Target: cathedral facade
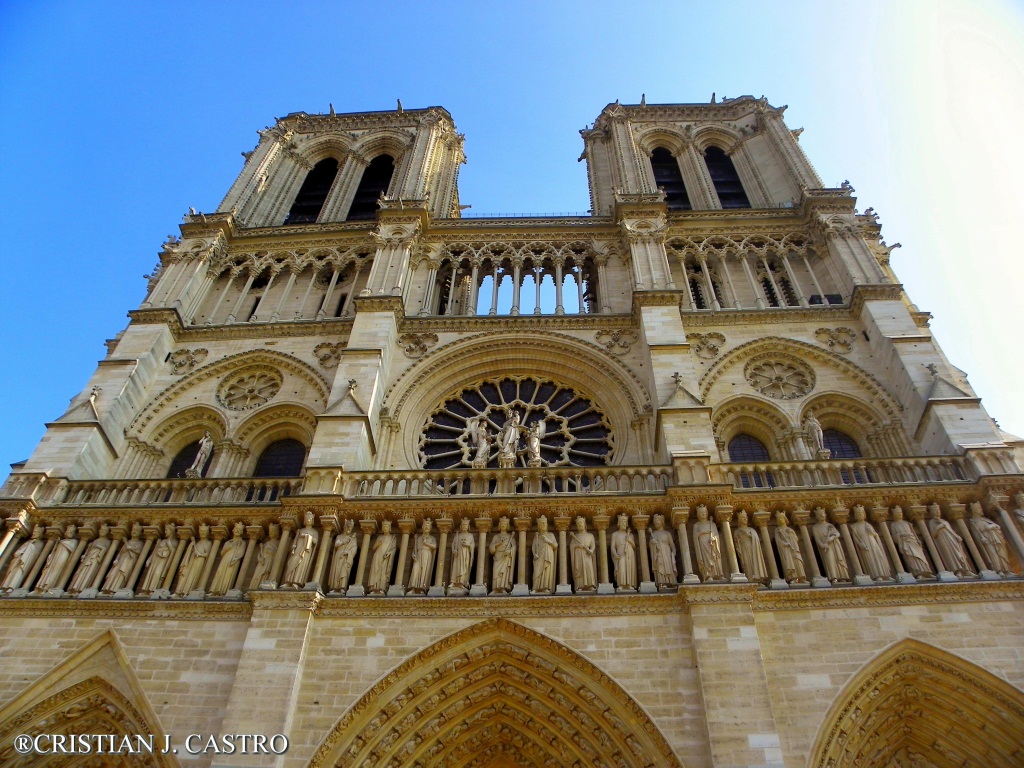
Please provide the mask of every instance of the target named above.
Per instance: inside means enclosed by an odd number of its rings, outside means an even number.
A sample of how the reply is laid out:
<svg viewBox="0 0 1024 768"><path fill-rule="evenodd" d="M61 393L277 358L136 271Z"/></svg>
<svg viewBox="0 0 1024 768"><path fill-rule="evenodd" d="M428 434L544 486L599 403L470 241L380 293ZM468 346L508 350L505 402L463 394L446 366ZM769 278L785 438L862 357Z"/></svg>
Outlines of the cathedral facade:
<svg viewBox="0 0 1024 768"><path fill-rule="evenodd" d="M582 216L466 218L456 188L464 141L443 107L349 114L290 114L265 130L216 212L191 212L163 246L146 295L82 391L0 489L5 526L0 544L0 764L35 766L480 766L716 766L1022 766L1024 751L1024 443L999 430L895 277L876 213L858 211L852 187L825 188L778 108L749 96L709 104L609 105L582 134L592 209Z"/></svg>

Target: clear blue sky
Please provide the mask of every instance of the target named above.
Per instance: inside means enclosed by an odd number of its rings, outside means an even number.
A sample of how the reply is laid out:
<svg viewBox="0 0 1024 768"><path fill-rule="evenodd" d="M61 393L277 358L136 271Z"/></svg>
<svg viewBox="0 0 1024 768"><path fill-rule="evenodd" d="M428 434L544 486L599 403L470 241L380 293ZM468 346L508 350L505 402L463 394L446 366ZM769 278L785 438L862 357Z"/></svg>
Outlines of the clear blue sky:
<svg viewBox="0 0 1024 768"><path fill-rule="evenodd" d="M1015 224L1024 208L1024 158L1018 136L1024 121L1024 9L1012 2L650 2L420 3L60 2L0 1L0 110L6 130L0 149L0 260L5 281L0 316L5 353L0 371L0 466L28 457L45 428L83 387L109 339L126 324L125 312L138 304L160 245L188 207L213 210L242 166L240 152L253 149L257 130L290 112L358 111L443 105L466 135L468 162L460 177L461 199L476 212L585 211L589 206L579 133L610 102L701 102L712 96L765 95L774 105L789 104L788 124L806 129L800 141L827 185L850 179L862 210L872 205L881 215L886 240L904 244L892 261L915 303L936 315L932 326L952 362L967 371L989 410L1006 430L1024 435L1024 361L1019 342L1024 275Z"/></svg>

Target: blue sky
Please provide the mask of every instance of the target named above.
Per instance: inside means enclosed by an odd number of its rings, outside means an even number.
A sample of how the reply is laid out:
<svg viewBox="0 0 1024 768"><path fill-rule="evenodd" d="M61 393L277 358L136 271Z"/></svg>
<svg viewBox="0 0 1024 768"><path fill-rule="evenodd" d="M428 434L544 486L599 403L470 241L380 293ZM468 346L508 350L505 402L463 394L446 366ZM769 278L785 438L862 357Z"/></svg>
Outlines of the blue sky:
<svg viewBox="0 0 1024 768"><path fill-rule="evenodd" d="M1024 435L1024 360L1018 340L1024 277L1015 225L1024 203L1024 156L1018 137L1024 116L1024 9L1014 2L725 2L313 3L94 3L1 0L0 5L0 114L7 129L0 150L0 263L5 279L0 321L5 352L0 374L0 465L23 459L84 383L142 295L161 243L188 207L214 210L238 172L260 129L289 112L357 111L438 105L448 108L466 139L467 164L460 175L461 200L475 213L585 211L589 205L579 132L610 102L703 102L712 96L765 95L775 105L790 104L785 117L827 185L850 179L861 207L879 211L886 240L903 244L892 264L920 309L935 313L932 327L951 361L964 370L1003 429Z"/></svg>

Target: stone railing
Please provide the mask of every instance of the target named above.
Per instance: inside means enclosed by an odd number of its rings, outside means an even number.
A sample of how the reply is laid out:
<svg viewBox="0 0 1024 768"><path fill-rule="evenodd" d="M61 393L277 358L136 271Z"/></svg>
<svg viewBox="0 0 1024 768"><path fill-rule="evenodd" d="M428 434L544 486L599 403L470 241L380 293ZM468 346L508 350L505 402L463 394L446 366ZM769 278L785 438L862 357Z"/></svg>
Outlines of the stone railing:
<svg viewBox="0 0 1024 768"><path fill-rule="evenodd" d="M736 463L713 465L709 467L711 483L732 484L736 489L753 488L780 488L825 487L880 484L885 485L914 484L918 483L967 482L975 479L976 473L965 457L955 456L934 457L837 459L822 461L773 462L749 464Z"/></svg>
<svg viewBox="0 0 1024 768"><path fill-rule="evenodd" d="M501 469L475 469L461 468L441 470L343 472L339 470L309 470L303 490L306 494L341 493L347 498L390 497L402 498L436 496L543 494L591 494L602 493L623 495L660 493L672 483L672 469L668 467L628 466L606 467L561 467Z"/></svg>
<svg viewBox="0 0 1024 768"><path fill-rule="evenodd" d="M108 480L100 481L71 481L63 484L63 493L55 496L49 503L67 506L138 506L161 505L246 504L273 503L282 497L297 494L302 484L301 478L210 478L204 479Z"/></svg>

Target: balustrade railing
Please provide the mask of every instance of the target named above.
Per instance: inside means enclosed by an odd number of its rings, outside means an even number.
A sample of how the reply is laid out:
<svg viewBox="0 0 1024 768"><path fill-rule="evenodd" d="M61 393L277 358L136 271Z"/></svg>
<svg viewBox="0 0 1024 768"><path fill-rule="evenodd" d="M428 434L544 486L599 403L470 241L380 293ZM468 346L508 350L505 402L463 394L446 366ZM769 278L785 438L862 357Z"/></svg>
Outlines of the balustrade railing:
<svg viewBox="0 0 1024 768"><path fill-rule="evenodd" d="M885 485L923 483L964 482L974 479L976 473L965 458L958 456L943 457L867 458L840 460L718 464L709 466L711 482L731 484L736 488L781 488L824 487L881 484Z"/></svg>
<svg viewBox="0 0 1024 768"><path fill-rule="evenodd" d="M247 504L270 503L298 492L302 484L301 478L214 478L204 479L107 480L103 481L71 481L66 484L64 494L54 499L52 503L68 506L142 506L168 504L222 504L243 503Z"/></svg>

